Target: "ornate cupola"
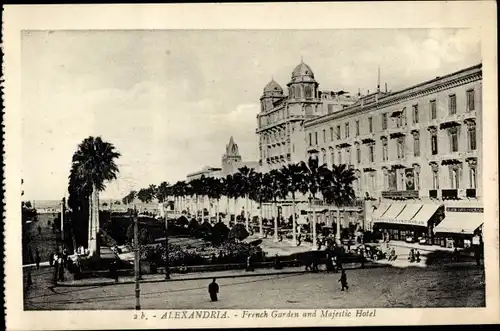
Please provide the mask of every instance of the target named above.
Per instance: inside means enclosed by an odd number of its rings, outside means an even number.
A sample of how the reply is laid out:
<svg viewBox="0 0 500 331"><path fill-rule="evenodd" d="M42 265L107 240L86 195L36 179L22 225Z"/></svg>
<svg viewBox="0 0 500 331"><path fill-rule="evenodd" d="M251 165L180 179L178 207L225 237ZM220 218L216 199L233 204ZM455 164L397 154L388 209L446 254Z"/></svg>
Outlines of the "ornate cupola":
<svg viewBox="0 0 500 331"><path fill-rule="evenodd" d="M274 107L274 103L284 98L283 90L279 84L273 79L263 88L263 94L260 99L261 101L261 112L265 112L272 109Z"/></svg>
<svg viewBox="0 0 500 331"><path fill-rule="evenodd" d="M289 100L313 100L317 98L318 92L318 84L314 78L314 74L310 67L301 60L300 64L296 66L292 73L291 81L287 84L289 91Z"/></svg>

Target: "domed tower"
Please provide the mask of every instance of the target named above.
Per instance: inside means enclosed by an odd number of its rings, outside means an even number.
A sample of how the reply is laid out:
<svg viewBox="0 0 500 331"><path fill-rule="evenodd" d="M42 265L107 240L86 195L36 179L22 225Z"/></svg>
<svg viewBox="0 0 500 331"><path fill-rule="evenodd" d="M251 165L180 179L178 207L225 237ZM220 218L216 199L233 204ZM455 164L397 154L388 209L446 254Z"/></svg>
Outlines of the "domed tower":
<svg viewBox="0 0 500 331"><path fill-rule="evenodd" d="M318 92L318 84L314 78L314 74L310 67L302 61L294 70L293 69L291 80L287 85L289 89L289 97L290 101L294 101L313 100L317 98Z"/></svg>
<svg viewBox="0 0 500 331"><path fill-rule="evenodd" d="M265 112L272 109L274 107L274 103L284 98L283 90L279 84L273 79L263 88L263 94L260 99L261 103L261 112Z"/></svg>

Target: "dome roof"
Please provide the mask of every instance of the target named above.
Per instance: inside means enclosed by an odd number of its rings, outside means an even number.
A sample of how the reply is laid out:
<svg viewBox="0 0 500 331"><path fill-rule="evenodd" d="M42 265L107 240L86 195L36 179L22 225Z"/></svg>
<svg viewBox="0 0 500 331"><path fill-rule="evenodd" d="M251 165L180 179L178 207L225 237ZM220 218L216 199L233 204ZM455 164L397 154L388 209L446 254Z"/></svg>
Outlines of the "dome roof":
<svg viewBox="0 0 500 331"><path fill-rule="evenodd" d="M292 79L301 76L308 76L312 78L314 78L314 74L310 67L306 64L303 62L300 63L300 64L296 66L292 73Z"/></svg>
<svg viewBox="0 0 500 331"><path fill-rule="evenodd" d="M266 92L283 92L283 90L279 84L273 79L265 86L263 91Z"/></svg>

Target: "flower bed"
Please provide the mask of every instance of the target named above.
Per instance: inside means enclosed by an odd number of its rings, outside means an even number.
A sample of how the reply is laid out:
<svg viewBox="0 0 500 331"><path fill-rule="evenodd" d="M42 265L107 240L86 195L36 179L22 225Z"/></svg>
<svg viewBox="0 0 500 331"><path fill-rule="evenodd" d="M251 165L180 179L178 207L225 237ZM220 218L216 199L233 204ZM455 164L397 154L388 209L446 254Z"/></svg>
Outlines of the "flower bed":
<svg viewBox="0 0 500 331"><path fill-rule="evenodd" d="M260 247L256 247L246 243L226 242L217 247L212 246L192 248L187 248L173 244L169 244L168 258L169 265L173 267L180 266L189 266L213 264L245 263L248 256L252 256L254 262L263 261L264 255ZM155 246L142 246L140 250L141 254L141 260L149 262L154 265L159 266L163 266L165 262L165 249L164 245L159 245Z"/></svg>

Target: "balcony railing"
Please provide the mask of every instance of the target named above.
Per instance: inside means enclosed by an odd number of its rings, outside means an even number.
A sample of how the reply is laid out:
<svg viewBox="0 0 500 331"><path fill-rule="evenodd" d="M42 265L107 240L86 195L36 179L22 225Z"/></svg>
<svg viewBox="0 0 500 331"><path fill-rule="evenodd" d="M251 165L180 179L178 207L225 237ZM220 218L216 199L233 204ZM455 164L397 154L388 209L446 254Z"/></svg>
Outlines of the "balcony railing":
<svg viewBox="0 0 500 331"><path fill-rule="evenodd" d="M418 198L420 193L416 190L406 190L404 191L382 191L382 196L383 198L394 199L409 199Z"/></svg>
<svg viewBox="0 0 500 331"><path fill-rule="evenodd" d="M474 189L466 189L466 197L469 198L476 198L476 189L472 188Z"/></svg>
<svg viewBox="0 0 500 331"><path fill-rule="evenodd" d="M438 194L438 190L436 189L431 189L433 190L429 190L429 197L431 198L435 198L437 199Z"/></svg>
<svg viewBox="0 0 500 331"><path fill-rule="evenodd" d="M442 192L442 199L445 200L458 199L458 190L456 189L443 189Z"/></svg>

